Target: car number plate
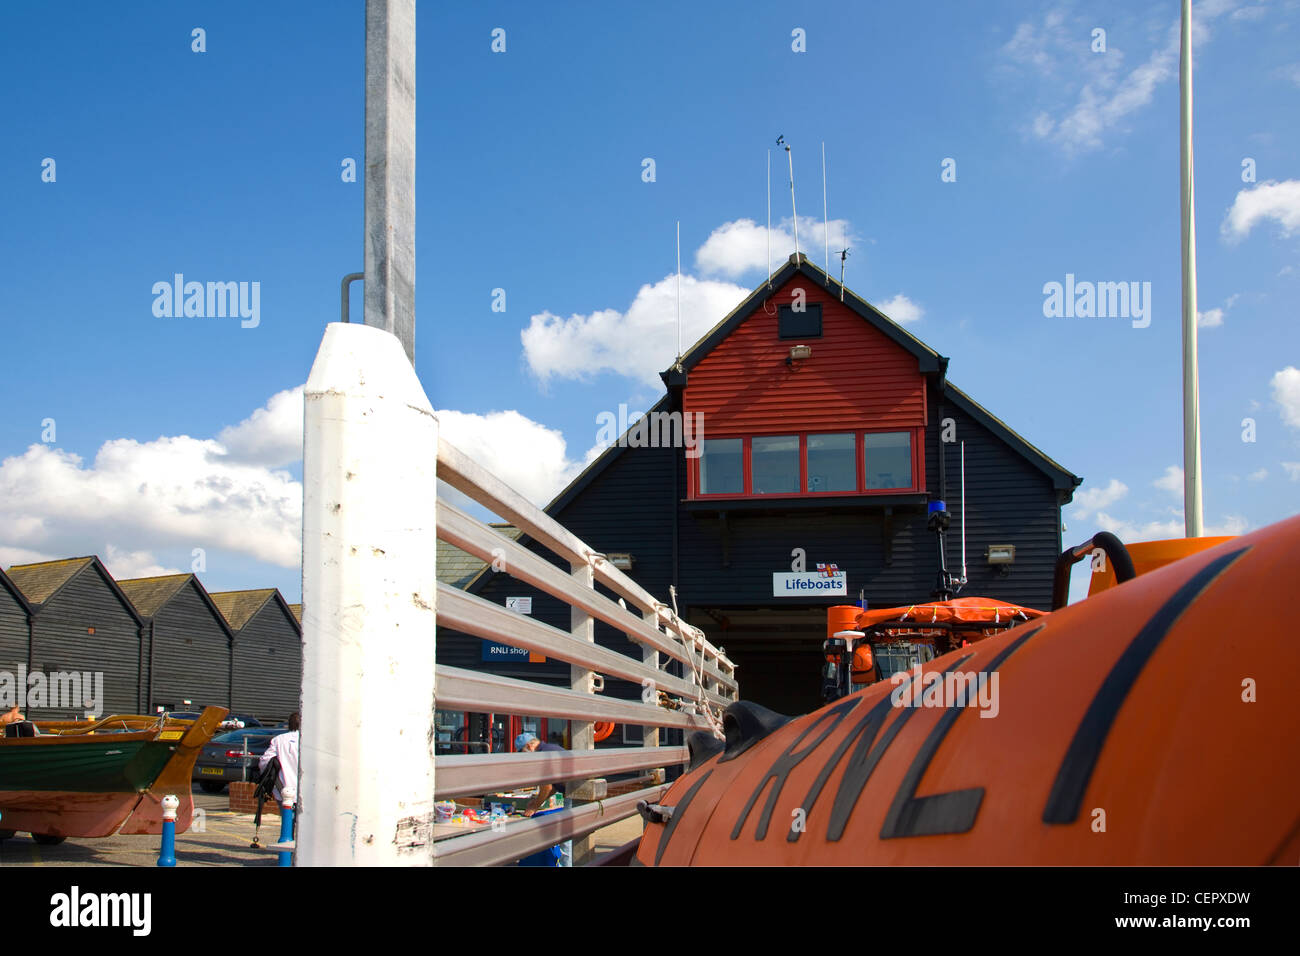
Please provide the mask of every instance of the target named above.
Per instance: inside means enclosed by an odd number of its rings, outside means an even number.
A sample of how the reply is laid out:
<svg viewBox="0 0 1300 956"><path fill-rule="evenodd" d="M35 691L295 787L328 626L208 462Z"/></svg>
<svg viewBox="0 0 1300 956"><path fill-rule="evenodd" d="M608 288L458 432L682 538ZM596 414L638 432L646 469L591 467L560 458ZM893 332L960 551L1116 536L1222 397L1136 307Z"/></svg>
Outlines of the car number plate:
<svg viewBox="0 0 1300 956"><path fill-rule="evenodd" d="M203 767L205 768L200 768L202 774L222 775L224 772L223 768Z"/></svg>

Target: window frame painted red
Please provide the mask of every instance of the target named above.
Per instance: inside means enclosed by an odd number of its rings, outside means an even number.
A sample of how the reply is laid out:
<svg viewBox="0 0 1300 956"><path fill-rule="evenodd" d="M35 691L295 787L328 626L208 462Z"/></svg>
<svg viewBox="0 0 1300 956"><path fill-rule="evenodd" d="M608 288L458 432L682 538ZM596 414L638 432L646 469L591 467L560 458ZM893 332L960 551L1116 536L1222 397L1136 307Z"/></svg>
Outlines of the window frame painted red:
<svg viewBox="0 0 1300 956"><path fill-rule="evenodd" d="M741 439L742 443L742 493L727 492L712 494L700 494L699 465L703 455L702 445L699 456L688 458L688 501L811 499L845 497L859 497L863 498L925 493L925 465L924 448L925 426L854 429L855 447L856 491L802 491L791 493L757 494L752 491L752 439L756 437L799 437L799 489L806 489L808 476L807 449L809 436L849 434L848 430L787 431L759 434L745 433L709 434L707 440ZM910 487L879 489L865 489L865 434L892 434L906 431L911 438L912 483Z"/></svg>

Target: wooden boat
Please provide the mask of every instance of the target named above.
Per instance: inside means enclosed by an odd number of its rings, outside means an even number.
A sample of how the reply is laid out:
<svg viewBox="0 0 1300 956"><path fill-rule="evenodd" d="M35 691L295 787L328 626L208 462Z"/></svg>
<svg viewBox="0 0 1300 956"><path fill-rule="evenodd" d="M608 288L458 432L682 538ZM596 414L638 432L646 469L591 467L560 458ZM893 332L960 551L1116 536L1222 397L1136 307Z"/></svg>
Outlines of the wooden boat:
<svg viewBox="0 0 1300 956"><path fill-rule="evenodd" d="M187 831L193 813L191 781L195 760L228 711L210 706L194 721L180 721L139 715L113 716L94 721L52 721L37 724L37 736L6 736L0 740L0 834L8 836L15 832L28 832L48 843L66 837L101 837L116 834L161 834L163 797L171 793L178 798L177 833Z"/></svg>
<svg viewBox="0 0 1300 956"><path fill-rule="evenodd" d="M959 674L998 675L998 713L990 719L970 706L898 704L894 681L881 681L793 720L744 702L731 705L724 716L725 744L700 735L691 740L692 766L656 805L641 808L647 824L635 861L645 865L1294 865L1300 855L1300 712L1292 692L1300 673L1300 645L1285 597L1300 544L1299 516L1192 554L971 645L958 648L901 677L919 687Z"/></svg>

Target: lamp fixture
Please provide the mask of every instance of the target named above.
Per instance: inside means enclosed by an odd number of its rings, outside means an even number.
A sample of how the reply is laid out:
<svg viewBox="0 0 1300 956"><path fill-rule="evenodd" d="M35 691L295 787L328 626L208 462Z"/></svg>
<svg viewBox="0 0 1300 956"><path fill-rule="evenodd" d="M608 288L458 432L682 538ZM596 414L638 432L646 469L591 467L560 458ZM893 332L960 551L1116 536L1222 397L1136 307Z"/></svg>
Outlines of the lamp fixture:
<svg viewBox="0 0 1300 956"><path fill-rule="evenodd" d="M608 553L605 557L610 564L619 570L628 571L632 570L636 559L631 553Z"/></svg>
<svg viewBox="0 0 1300 956"><path fill-rule="evenodd" d="M1006 544L1004 545L989 545L985 555L987 560L990 565L1009 565L1014 563L1015 559L1015 545Z"/></svg>
<svg viewBox="0 0 1300 956"><path fill-rule="evenodd" d="M795 360L801 360L810 358L812 353L811 347L807 345L792 345L789 350L786 361L787 366L792 367Z"/></svg>

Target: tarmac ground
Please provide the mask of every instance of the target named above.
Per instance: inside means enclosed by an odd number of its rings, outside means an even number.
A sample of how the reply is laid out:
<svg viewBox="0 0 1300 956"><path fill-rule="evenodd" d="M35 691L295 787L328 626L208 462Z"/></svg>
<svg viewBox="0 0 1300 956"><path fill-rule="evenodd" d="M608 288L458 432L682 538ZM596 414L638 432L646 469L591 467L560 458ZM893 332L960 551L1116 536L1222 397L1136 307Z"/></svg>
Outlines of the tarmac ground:
<svg viewBox="0 0 1300 956"><path fill-rule="evenodd" d="M201 824L176 837L175 853L178 866L276 866L278 861L276 851L250 848L254 833L252 814L230 812L227 793L207 794L195 786L193 796L196 810L203 810ZM29 834L22 833L0 843L0 867L46 866L92 867L97 866L156 866L161 840L157 835L122 835L93 839L69 838L59 845L41 846L34 842ZM597 853L617 848L640 835L644 824L639 816L632 816L596 832ZM280 823L276 815L264 814L259 839L264 847L278 841Z"/></svg>

